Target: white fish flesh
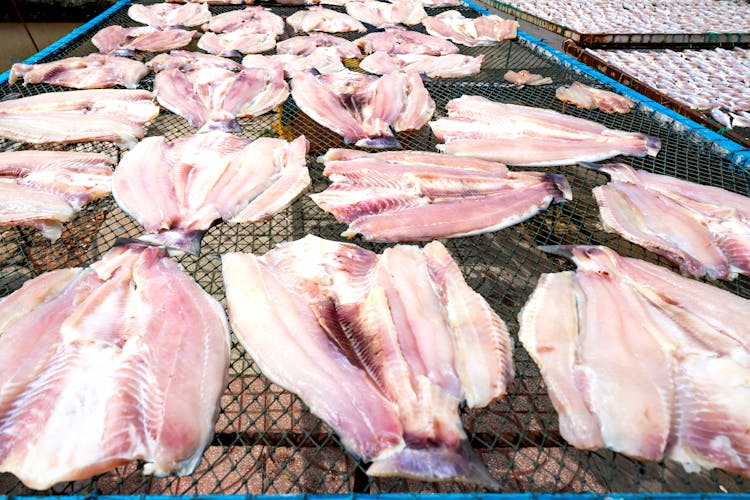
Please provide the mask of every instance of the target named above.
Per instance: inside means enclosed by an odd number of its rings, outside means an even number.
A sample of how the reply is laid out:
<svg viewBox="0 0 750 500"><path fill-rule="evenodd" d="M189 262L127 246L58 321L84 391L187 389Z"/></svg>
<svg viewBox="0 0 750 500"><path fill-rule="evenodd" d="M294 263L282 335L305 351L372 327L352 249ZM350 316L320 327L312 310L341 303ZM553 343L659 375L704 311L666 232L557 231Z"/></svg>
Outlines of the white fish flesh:
<svg viewBox="0 0 750 500"><path fill-rule="evenodd" d="M310 72L299 73L291 81L292 97L301 110L318 123L343 136L345 143L360 146L378 148L399 146L399 142L392 131L415 130L422 127L432 116L435 106L417 73L390 73L379 78L346 70L330 74L317 76Z"/></svg>
<svg viewBox="0 0 750 500"><path fill-rule="evenodd" d="M675 178L634 169L626 164L599 165L585 163L584 166L609 174L612 181L606 185L594 188L593 193L598 203L604 228L667 258L678 265L683 273L698 276L706 275L715 279L734 279L738 273L750 274L750 198L716 187L706 186Z"/></svg>
<svg viewBox="0 0 750 500"><path fill-rule="evenodd" d="M213 223L220 219L230 223L255 223L268 219L288 206L308 188L310 181L305 159L308 145L304 135L289 143L281 139L263 138L251 141L223 132L210 132L183 137L168 143L163 136L148 137L123 156L113 178L113 196L120 207L138 221L148 233L138 239L188 253L199 254L201 238Z"/></svg>
<svg viewBox="0 0 750 500"><path fill-rule="evenodd" d="M307 9L298 11L287 17L287 23L293 28L295 32L311 32L316 31L330 33L353 32L359 32L363 33L367 31L362 23L350 16L336 11L319 6L312 6Z"/></svg>
<svg viewBox="0 0 750 500"><path fill-rule="evenodd" d="M241 10L233 10L211 17L210 21L202 26L202 30L218 33L223 33L241 29L248 33L272 33L276 35L282 35L284 32L284 19L269 9L259 6L251 6Z"/></svg>
<svg viewBox="0 0 750 500"><path fill-rule="evenodd" d="M375 0L354 0L346 2L346 10L349 15L358 20L378 28L397 26L404 24L408 26L412 26L420 23L427 14L424 10L421 0L395 0L392 2L383 2Z"/></svg>
<svg viewBox="0 0 750 500"><path fill-rule="evenodd" d="M465 399L470 407L481 407L504 395L513 374L511 342L505 325L483 298L467 286L456 263L441 243L433 242L421 249L415 246L395 246L378 255L351 244L328 241L309 235L303 239L281 245L261 257L240 253L224 254L222 261L230 322L241 343L269 379L295 393L336 431L348 451L372 464L366 473L372 476L399 476L431 481L455 480L497 489L498 483L488 474L468 444L458 416L458 402ZM277 334L272 338L267 335L270 327Z"/></svg>
<svg viewBox="0 0 750 500"><path fill-rule="evenodd" d="M428 241L434 239L459 237L497 231L528 219L551 204L573 198L565 176L533 172L511 172L502 164L478 160L468 161L461 157L424 152L406 152L368 153L346 150L342 153L334 149L321 159L325 165L324 173L333 183L325 191L310 196L314 202L349 227L341 236L353 237L360 232L367 241ZM347 159L328 159L343 156Z"/></svg>
<svg viewBox="0 0 750 500"><path fill-rule="evenodd" d="M130 18L136 21L161 30L172 28L180 28L198 26L208 22L211 18L211 14L206 3L188 3L183 5L166 3L159 3L150 5L134 4L130 6L127 13Z"/></svg>
<svg viewBox="0 0 750 500"><path fill-rule="evenodd" d="M571 103L578 107L585 109L598 109L603 112L608 113L627 113L636 105L632 100L624 96L608 91L591 87L580 82L575 81L568 86L557 87L555 94L556 98L565 103Z"/></svg>
<svg viewBox="0 0 750 500"><path fill-rule="evenodd" d="M461 7L467 5L461 0L422 0L423 7L434 8L440 8Z"/></svg>
<svg viewBox="0 0 750 500"><path fill-rule="evenodd" d="M236 120L237 117L250 117L259 116L280 106L289 95L289 87L285 81L283 73L279 68L244 68L239 73L215 67L203 66L194 70L183 72L178 69L169 69L158 72L154 80L154 89L159 103L167 109L185 118L192 127L198 128L200 133L211 130L239 131L240 127Z"/></svg>
<svg viewBox="0 0 750 500"><path fill-rule="evenodd" d="M0 102L0 136L19 142L38 143L64 143L94 141L109 141L129 148L145 135L145 124L156 117L160 108L153 102L155 94L142 90L115 90L97 89L48 93Z"/></svg>
<svg viewBox="0 0 750 500"><path fill-rule="evenodd" d="M309 55L318 48L331 48L335 49L340 58L361 58L362 54L355 43L340 37L323 33L311 33L307 35L298 36L289 38L278 43L276 49L278 54L287 54L305 56Z"/></svg>
<svg viewBox="0 0 750 500"><path fill-rule="evenodd" d="M158 248L128 246L115 248L90 267L50 271L24 284L22 288L0 301L0 360L0 471L13 473L28 487L41 490L63 481L83 480L138 459L145 462L143 473L164 476L172 473L191 474L212 437L220 396L224 392L229 359L229 330L222 306Z"/></svg>
<svg viewBox="0 0 750 500"><path fill-rule="evenodd" d="M490 45L497 44L502 41L516 38L518 25L517 21L502 18L496 15L487 15L474 18L466 18L459 11L449 10L432 17L422 18L422 23L429 34L438 37L447 39L459 44L472 47L482 45Z"/></svg>
<svg viewBox="0 0 750 500"><path fill-rule="evenodd" d="M389 54L385 52L373 52L361 61L360 68L375 74L384 74L396 71L409 72L415 72L433 78L457 78L469 76L480 72L484 55L472 56L457 54L450 54L438 56L419 54Z"/></svg>
<svg viewBox="0 0 750 500"><path fill-rule="evenodd" d="M527 85L536 86L550 84L554 81L549 77L544 77L541 75L532 73L527 70L521 70L517 72L509 69L504 75L503 79L520 87Z"/></svg>
<svg viewBox="0 0 750 500"><path fill-rule="evenodd" d="M180 50L174 50L167 54L158 54L146 63L149 68L156 73L168 69L178 69L184 72L206 67L213 67L238 72L242 69L242 65L230 59L222 57L204 53Z"/></svg>
<svg viewBox="0 0 750 500"><path fill-rule="evenodd" d="M679 275L654 264L620 256L607 247L575 246L540 248L570 258L577 264L577 271L543 275L519 317L521 342L539 367L559 418L562 437L576 448L593 450L605 447L638 459L661 461L667 458L682 463L689 472L702 468L717 468L750 476L750 437L745 431L750 423L747 380L750 375L750 330L746 318L750 302L724 290Z"/></svg>
<svg viewBox="0 0 750 500"><path fill-rule="evenodd" d="M277 68L277 71L283 71L285 78L292 78L299 73L308 72L314 70L321 74L329 74L338 72L346 69L341 60L335 47L318 47L308 55L279 54L273 55L263 55L251 54L244 57L242 61L242 66L250 68Z"/></svg>
<svg viewBox="0 0 750 500"><path fill-rule="evenodd" d="M470 156L512 165L535 166L567 165L583 161L596 161L619 155L644 156L655 156L660 148L660 140L645 134L611 130L595 122L558 113L552 110L495 102L482 97L466 95L449 101L446 107L449 117L430 122L433 133L444 143L437 146L439 151L462 156Z"/></svg>
<svg viewBox="0 0 750 500"><path fill-rule="evenodd" d="M418 32L399 29L388 28L383 31L370 33L355 40L356 45L367 54L380 51L390 54L415 54L438 55L454 54L459 52L458 47L447 40Z"/></svg>
<svg viewBox="0 0 750 500"><path fill-rule="evenodd" d="M113 25L101 29L92 37L91 41L102 53L123 56L134 56L138 51L147 52L161 52L181 48L189 44L194 36L194 32L189 30L177 29L159 30L148 26L125 28L117 25Z"/></svg>
<svg viewBox="0 0 750 500"><path fill-rule="evenodd" d="M62 234L62 223L71 220L82 207L92 200L108 195L111 189L112 162L107 156L100 154L59 151L17 151L0 153L0 187L3 202L0 208L0 226L26 225L40 229L44 237L54 241Z"/></svg>
<svg viewBox="0 0 750 500"><path fill-rule="evenodd" d="M29 64L15 63L11 68L8 80L9 85L15 84L18 78L23 78L24 85L42 83L80 89L93 89L120 86L132 89L136 88L141 79L149 72L147 66L141 62L118 56L99 54L94 53L84 57L71 57L47 63Z"/></svg>
<svg viewBox="0 0 750 500"><path fill-rule="evenodd" d="M255 0L167 0L167 3L205 3L209 5L237 5L252 4Z"/></svg>
<svg viewBox="0 0 750 500"><path fill-rule="evenodd" d="M252 28L247 31L241 28L232 31L218 34L211 32L204 33L198 41L198 47L212 54L227 57L235 57L245 54L250 54L259 53L271 50L276 46L276 35L272 33L255 33Z"/></svg>

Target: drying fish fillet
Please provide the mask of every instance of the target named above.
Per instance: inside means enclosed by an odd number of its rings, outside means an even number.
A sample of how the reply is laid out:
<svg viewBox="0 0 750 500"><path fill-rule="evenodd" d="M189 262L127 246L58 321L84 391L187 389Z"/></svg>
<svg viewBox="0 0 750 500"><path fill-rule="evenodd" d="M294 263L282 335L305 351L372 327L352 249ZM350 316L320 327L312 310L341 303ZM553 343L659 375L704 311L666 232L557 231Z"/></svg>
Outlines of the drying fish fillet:
<svg viewBox="0 0 750 500"><path fill-rule="evenodd" d="M221 219L230 223L253 223L268 219L288 206L308 188L310 180L305 160L308 145L304 135L289 143L280 139L262 138L251 141L221 131L182 137L168 143L163 136L148 137L122 157L113 178L113 196L120 207L136 219L148 232L141 240L197 255L200 250L201 238L214 221Z"/></svg>
<svg viewBox="0 0 750 500"><path fill-rule="evenodd" d="M240 28L233 31L219 34L211 32L204 33L198 41L198 47L212 54L228 57L235 57L244 54L265 52L274 48L276 44L276 35L272 33L255 33L252 28L246 31Z"/></svg>
<svg viewBox="0 0 750 500"><path fill-rule="evenodd" d="M533 172L511 172L502 164L428 152L402 152L371 153L332 149L321 159L325 165L323 173L334 182L326 190L310 196L318 206L334 215L338 221L350 226L341 236L353 237L360 232L367 241L427 241L432 239L467 236L500 230L528 219L551 204L573 198L565 176Z"/></svg>
<svg viewBox="0 0 750 500"><path fill-rule="evenodd" d="M598 165L586 163L582 165L611 175L611 183L594 188L593 193L599 205L601 218L604 228L667 258L678 265L683 273L698 276L706 275L716 279L734 279L738 273L750 274L750 198L715 187L705 186L667 176L636 170L625 164Z"/></svg>
<svg viewBox="0 0 750 500"><path fill-rule="evenodd" d="M145 462L143 473L163 476L173 473L184 475L193 472L213 434L219 399L225 387L229 356L229 334L225 314L220 304L206 293L160 249L133 246L115 248L90 267L50 271L28 282L19 290L0 301L1 318L0 329L0 471L13 473L30 488L45 489L59 482L86 479L137 459Z"/></svg>
<svg viewBox="0 0 750 500"><path fill-rule="evenodd" d="M382 51L391 54L415 54L438 55L454 54L459 52L458 47L446 40L419 32L390 28L380 32L370 33L355 40L356 45L364 52L369 54L378 51Z"/></svg>
<svg viewBox="0 0 750 500"><path fill-rule="evenodd" d="M284 19L268 9L260 6L251 6L241 10L234 10L222 13L212 17L211 20L202 26L202 30L218 33L223 33L241 29L246 32L251 33L272 33L281 36L284 32Z"/></svg>
<svg viewBox="0 0 750 500"><path fill-rule="evenodd" d="M287 23L297 32L301 31L305 32L320 31L329 33L352 32L356 31L363 33L367 31L365 27L358 21L349 15L319 6L312 6L305 10L298 11L287 17Z"/></svg>
<svg viewBox="0 0 750 500"><path fill-rule="evenodd" d="M8 79L10 85L15 84L18 78L23 77L23 85L42 83L80 89L92 89L113 87L117 85L132 89L136 88L139 82L148 72L147 66L143 63L122 57L95 53L84 57L72 57L58 60L50 63L26 64L17 63L12 66Z"/></svg>
<svg viewBox="0 0 750 500"><path fill-rule="evenodd" d="M242 65L233 60L222 57L204 53L179 50L174 50L167 54L159 54L147 62L147 66L156 73L168 69L178 69L184 72L206 67L213 67L237 72L242 69Z"/></svg>
<svg viewBox="0 0 750 500"><path fill-rule="evenodd" d="M444 143L437 146L440 151L461 156L470 156L512 165L535 166L567 165L583 161L596 161L619 155L644 156L655 156L661 147L659 139L640 133L633 133L609 129L595 122L566 115L545 109L495 102L482 97L466 95L450 101L446 106L448 117L429 122L433 132Z"/></svg>
<svg viewBox="0 0 750 500"><path fill-rule="evenodd" d="M624 257L605 247L575 246L540 248L572 259L579 270L543 275L520 315L520 339L539 367L559 417L561 435L574 447L592 450L605 447L639 459L656 460L671 459L682 463L688 471L715 467L750 476L750 438L746 431L750 423L747 380L750 375L750 330L746 318L750 302L724 290L680 276L654 264Z"/></svg>
<svg viewBox="0 0 750 500"><path fill-rule="evenodd" d="M59 151L17 151L0 153L0 189L3 202L0 208L0 226L24 225L39 228L44 236L53 241L60 237L62 230L62 222L70 221L81 208L92 200L108 195L111 190L110 179L112 174L111 161L107 156L100 154Z"/></svg>
<svg viewBox="0 0 750 500"><path fill-rule="evenodd" d="M385 52L374 52L361 61L360 68L371 73L380 74L390 73L395 71L412 72L420 73L433 78L455 78L464 77L479 73L484 56L482 55L475 57L459 54L449 54L441 56L436 56L420 54L395 54L391 55Z"/></svg>
<svg viewBox="0 0 750 500"><path fill-rule="evenodd" d="M401 24L412 26L420 23L427 14L424 10L421 0L393 0L393 2L383 2L375 0L355 0L346 2L346 10L349 15L358 20L378 28L397 26Z"/></svg>
<svg viewBox="0 0 750 500"><path fill-rule="evenodd" d="M194 35L193 31L178 29L159 30L148 26L140 27L123 28L122 26L113 25L103 28L92 37L91 41L102 53L123 56L134 56L136 51L151 52L161 52L184 47L190 43Z"/></svg>
<svg viewBox="0 0 750 500"><path fill-rule="evenodd" d="M207 4L191 3L181 5L166 3L159 3L150 5L134 4L130 6L127 13L130 18L136 21L158 29L177 28L197 26L207 22L211 19L211 14L208 8Z"/></svg>
<svg viewBox="0 0 750 500"><path fill-rule="evenodd" d="M330 48L335 49L340 58L360 58L362 55L357 45L353 42L340 37L323 33L311 33L308 35L297 36L282 41L277 44L277 54L288 54L306 56L312 54L317 48Z"/></svg>
<svg viewBox="0 0 750 500"><path fill-rule="evenodd" d="M501 41L516 38L518 25L517 21L502 18L496 15L487 15L474 18L465 18L459 11L449 10L432 17L427 17L422 20L423 25L430 35L447 39L456 43L472 47L476 46L497 44Z"/></svg>
<svg viewBox="0 0 750 500"><path fill-rule="evenodd" d="M19 142L38 143L63 143L93 141L110 141L129 148L145 135L145 124L156 117L160 108L153 102L154 94L141 90L78 90L66 92L54 92L0 102L0 136Z"/></svg>
<svg viewBox="0 0 750 500"><path fill-rule="evenodd" d="M527 85L536 86L554 83L551 78L529 72L528 70L521 70L517 72L510 70L504 74L504 80L519 86Z"/></svg>
<svg viewBox="0 0 750 500"><path fill-rule="evenodd" d="M434 8L459 7L466 5L462 0L422 0L423 7Z"/></svg>
<svg viewBox="0 0 750 500"><path fill-rule="evenodd" d="M210 5L237 5L250 4L254 3L254 0L165 0L169 3L204 3Z"/></svg>
<svg viewBox="0 0 750 500"><path fill-rule="evenodd" d="M169 69L158 72L154 80L154 89L159 103L167 109L185 118L192 127L199 128L199 133L211 130L239 131L240 127L235 118L258 116L274 109L283 103L289 95L289 88L280 69L276 68L245 68L237 73L216 67L202 66L195 70L183 72L178 69Z"/></svg>
<svg viewBox="0 0 750 500"><path fill-rule="evenodd" d="M399 476L431 481L454 480L494 488L499 487L472 451L458 417L458 403L465 399L470 407L481 407L504 395L513 374L510 339L505 325L483 298L467 286L456 263L440 242L433 242L421 249L415 246L395 246L379 255L350 244L327 241L308 234L304 239L280 245L261 257L237 252L223 255L223 273L231 324L242 344L268 378L300 396L314 413L330 424L351 453L373 463L366 473L372 476Z"/></svg>
<svg viewBox="0 0 750 500"><path fill-rule="evenodd" d="M594 88L579 82L574 82L566 87L559 87L555 93L556 98L564 102L569 102L579 107L586 109L598 109L606 113L628 113L636 104L628 98L609 91Z"/></svg>
<svg viewBox="0 0 750 500"><path fill-rule="evenodd" d="M254 54L245 56L242 61L242 66L250 68L277 68L278 71L283 71L285 78L292 78L299 73L308 72L313 69L321 74L329 74L344 70L345 68L335 47L318 47L308 55L279 54L267 56Z"/></svg>
<svg viewBox="0 0 750 500"><path fill-rule="evenodd" d="M396 147L399 143L392 131L415 130L423 126L432 116L435 106L417 73L390 73L379 78L346 70L330 74L316 76L310 72L298 73L291 82L292 96L301 110L318 123L343 136L346 144L375 148Z"/></svg>

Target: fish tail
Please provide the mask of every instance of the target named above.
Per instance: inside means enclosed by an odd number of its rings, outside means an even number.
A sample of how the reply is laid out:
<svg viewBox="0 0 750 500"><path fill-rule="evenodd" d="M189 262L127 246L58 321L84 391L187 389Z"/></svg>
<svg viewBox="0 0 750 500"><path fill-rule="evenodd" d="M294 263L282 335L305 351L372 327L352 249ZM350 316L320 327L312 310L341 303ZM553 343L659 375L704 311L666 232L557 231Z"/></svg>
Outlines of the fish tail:
<svg viewBox="0 0 750 500"><path fill-rule="evenodd" d="M379 136L375 137L367 137L359 140L354 144L359 147L380 148L400 148L401 146L400 142L393 136Z"/></svg>
<svg viewBox="0 0 750 500"><path fill-rule="evenodd" d="M653 157L657 155L661 148L661 140L656 137L645 135L646 147L646 154Z"/></svg>
<svg viewBox="0 0 750 500"><path fill-rule="evenodd" d="M193 230L185 231L173 230L159 233L150 233L139 236L138 240L152 245L165 247L170 253L179 252L199 256L201 247L201 241L206 231L204 230Z"/></svg>
<svg viewBox="0 0 750 500"><path fill-rule="evenodd" d="M398 452L373 462L367 471L368 476L381 477L389 477L396 476L425 481L439 481L448 480L477 485L492 490L499 490L500 485L489 473L483 464L473 451L467 440L462 440L457 447L445 446L435 446L417 447L410 445Z"/></svg>
<svg viewBox="0 0 750 500"><path fill-rule="evenodd" d="M562 197L556 193L554 200L554 202L559 202L563 200L572 200L572 191L569 183L567 179L564 175L560 174L555 174L549 173L545 175L546 180L547 180L554 185L562 196Z"/></svg>

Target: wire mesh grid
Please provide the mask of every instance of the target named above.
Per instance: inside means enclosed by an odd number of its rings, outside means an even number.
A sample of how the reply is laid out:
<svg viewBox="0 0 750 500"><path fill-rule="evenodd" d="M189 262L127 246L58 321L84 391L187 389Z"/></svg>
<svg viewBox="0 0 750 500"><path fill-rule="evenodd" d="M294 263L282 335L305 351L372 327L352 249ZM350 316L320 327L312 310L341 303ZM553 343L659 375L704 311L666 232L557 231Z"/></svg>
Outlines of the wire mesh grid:
<svg viewBox="0 0 750 500"><path fill-rule="evenodd" d="M136 462L89 480L61 484L41 493L27 489L11 474L0 474L0 494L216 494L392 492L450 492L473 491L472 487L450 483L439 484L392 478L376 479L365 476L366 465L347 454L337 437L293 395L267 381L233 336L229 383L221 401L215 436L193 475L162 478L144 476ZM608 451L587 452L573 449L560 437L556 416L537 367L517 341L514 358L517 375L505 398L481 409L461 408L461 417L473 448L506 492L693 492L748 491L750 481L719 471L687 474L678 463L645 463ZM569 72L560 62L543 56L522 41L507 41L492 47L462 48L463 54L486 54L482 72L473 78L424 81L437 106L436 117L444 116L447 101L465 94L482 95L497 101L538 106L597 121L609 127L655 135L662 140L662 150L656 158L614 158L643 169L725 188L748 196L750 183L745 172L735 170L707 141L679 131L644 109L613 116L563 105L553 97L555 88L576 79L598 87L600 83ZM516 316L533 289L540 274L573 268L567 261L538 252L536 246L552 244L606 244L625 256L639 257L671 268L665 260L603 230L590 189L607 181L605 175L574 166L542 170L565 173L573 190L574 199L500 232L449 240L446 245L460 266L469 285L483 295L516 335L518 328ZM111 247L117 237L136 237L142 232L137 222L121 211L110 197L91 204L65 227L61 239L51 244L34 229L15 227L0 231L0 295L5 296L29 279L51 269L90 265ZM219 255L232 250L263 254L278 244L311 234L340 241L344 226L303 197L286 210L260 225L216 225L205 234L201 256L184 256L178 260L206 291L225 304ZM320 192L328 185L315 158L331 147L344 147L341 138L304 116L290 98L279 112L241 121L242 135L250 139L263 135L306 135L312 146L307 159L313 181L311 192ZM166 135L169 140L195 132L182 118L164 110L148 129L148 135ZM89 37L105 24L135 25L122 10L47 60L93 52ZM554 78L551 86L518 88L504 82L501 75L507 70L527 69ZM403 148L434 151L436 140L427 126L416 132L397 134ZM118 160L123 151L108 143L86 143L42 148L103 152ZM64 90L46 85L4 85L0 92L28 95ZM750 279L742 276L734 282L713 284L750 299ZM355 243L379 253L387 246L355 239ZM0 140L0 151L31 147ZM275 12L286 16L295 9L273 7ZM143 80L140 87L151 90L152 77ZM230 7L211 7L215 14Z"/></svg>

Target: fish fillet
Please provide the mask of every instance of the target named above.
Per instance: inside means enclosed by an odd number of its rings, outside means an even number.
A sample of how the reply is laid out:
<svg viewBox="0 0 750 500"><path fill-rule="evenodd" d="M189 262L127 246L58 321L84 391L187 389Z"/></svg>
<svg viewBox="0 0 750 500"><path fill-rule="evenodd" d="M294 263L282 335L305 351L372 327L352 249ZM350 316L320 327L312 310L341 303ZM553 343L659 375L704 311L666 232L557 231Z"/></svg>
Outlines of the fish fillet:
<svg viewBox="0 0 750 500"><path fill-rule="evenodd" d="M550 84L554 81L549 77L544 77L541 75L532 73L527 70L521 70L517 72L509 69L504 75L503 79L517 86L522 86L527 85L536 86Z"/></svg>
<svg viewBox="0 0 750 500"><path fill-rule="evenodd" d="M0 136L19 142L37 143L64 143L94 141L110 141L129 148L145 135L145 124L158 115L159 107L153 102L154 94L141 90L108 90L99 89L49 93L0 102Z"/></svg>
<svg viewBox="0 0 750 500"><path fill-rule="evenodd" d="M204 33L201 37L198 43L198 47L212 54L227 57L233 57L245 54L265 52L274 48L276 43L276 35L272 33L256 33L252 28L248 30L240 28L233 31L218 34L211 32Z"/></svg>
<svg viewBox="0 0 750 500"><path fill-rule="evenodd" d="M626 164L599 165L585 163L586 167L607 173L612 178L609 184L594 188L593 193L599 206L601 220L606 230L614 232L629 240L665 257L678 265L683 273L698 276L706 275L715 279L734 279L739 274L750 274L750 198L719 188L701 185L678 179L634 169Z"/></svg>
<svg viewBox="0 0 750 500"><path fill-rule="evenodd" d="M636 458L660 461L668 458L682 463L688 471L715 467L750 476L750 441L746 400L750 370L750 330L742 317L749 311L750 301L707 284L688 279L653 264L620 256L607 247L572 246L540 248L570 258L577 264L577 271L542 275L536 289L521 312L519 338L539 366L559 416L561 434L571 445L586 449L608 448Z"/></svg>
<svg viewBox="0 0 750 500"><path fill-rule="evenodd" d="M290 205L311 184L305 161L307 142L304 135L289 143L280 139L260 138L252 142L224 132L209 132L185 137L169 142L162 136L146 138L122 158L113 177L113 196L120 207L135 218L148 232L141 240L197 255L200 251L201 237L218 218L231 223L253 223L267 219Z"/></svg>
<svg viewBox="0 0 750 500"><path fill-rule="evenodd" d="M311 72L297 73L291 82L292 96L301 110L318 123L332 130L343 137L346 144L375 148L392 147L400 145L392 131L414 130L423 126L431 117L434 111L434 104L417 73L406 74L398 72L390 73L379 78L346 70L330 74L316 76Z"/></svg>
<svg viewBox="0 0 750 500"><path fill-rule="evenodd" d="M362 55L357 45L353 42L340 37L323 33L310 33L309 35L295 36L279 42L277 45L277 54L290 54L302 56L306 56L311 54L318 48L334 48L339 58L360 58Z"/></svg>
<svg viewBox="0 0 750 500"><path fill-rule="evenodd" d="M436 56L420 54L389 54L385 52L373 52L361 61L360 68L375 74L384 74L396 71L415 72L433 78L455 78L464 77L479 73L484 56L482 55L476 57L459 54L449 54L441 56Z"/></svg>
<svg viewBox="0 0 750 500"><path fill-rule="evenodd" d="M569 102L578 107L586 109L598 109L603 112L608 113L628 113L636 104L630 99L612 92L591 87L576 81L566 87L559 87L555 93L556 98L564 102Z"/></svg>
<svg viewBox="0 0 750 500"><path fill-rule="evenodd" d="M422 22L429 35L447 39L459 44L471 47L497 44L504 40L516 38L518 23L514 20L504 19L496 15L487 15L474 18L466 18L459 12L455 10L449 10L432 17L425 17Z"/></svg>
<svg viewBox="0 0 750 500"><path fill-rule="evenodd" d="M17 63L12 66L8 80L10 85L15 84L18 78L23 78L24 85L42 83L80 89L95 89L113 87L118 85L131 89L136 88L139 82L148 72L147 66L143 63L122 57L95 53L84 57L72 57L58 60L50 63L26 64Z"/></svg>
<svg viewBox="0 0 750 500"><path fill-rule="evenodd" d="M218 56L204 53L180 50L174 50L167 54L158 54L147 63L147 66L156 73L168 69L178 69L185 72L204 67L213 67L238 72L242 69L242 65L233 60Z"/></svg>
<svg viewBox="0 0 750 500"><path fill-rule="evenodd" d="M242 59L242 66L250 68L275 68L279 71L283 71L285 78L293 78L298 74L308 72L314 70L321 74L329 74L338 72L346 69L342 62L340 55L335 47L317 47L307 55L281 54L269 55L249 54Z"/></svg>
<svg viewBox="0 0 750 500"><path fill-rule="evenodd" d="M383 31L370 33L355 40L356 45L364 52L369 54L380 50L389 54L415 54L438 55L455 54L459 52L458 46L444 39L414 31L399 29L388 28Z"/></svg>
<svg viewBox="0 0 750 500"><path fill-rule="evenodd" d="M386 153L363 154L341 160L322 159L325 165L324 175L329 177L334 183L324 191L310 196L317 205L334 215L338 221L349 225L343 236L352 237L361 232L365 240L384 241L421 241L441 238L466 236L499 230L528 219L551 204L572 198L570 189L564 176L532 172L510 172L501 164L483 163L477 168L466 162L463 158L435 153L422 153L416 162L411 152L390 152Z"/></svg>
<svg viewBox="0 0 750 500"><path fill-rule="evenodd" d="M397 26L404 24L408 26L412 26L420 23L422 19L427 16L422 4L421 0L395 0L392 2L382 2L375 0L359 1L361 0L355 0L346 2L346 10L349 15L358 20L378 28Z"/></svg>
<svg viewBox="0 0 750 500"><path fill-rule="evenodd" d="M212 18L207 4L193 3L188 3L183 5L164 3L159 3L150 5L134 4L129 7L127 13L130 18L136 21L160 30L171 28L178 28L198 26L207 22Z"/></svg>
<svg viewBox="0 0 750 500"><path fill-rule="evenodd" d="M270 379L300 396L312 411L331 425L350 452L372 463L367 473L372 476L398 476L430 481L453 480L494 488L499 487L472 451L458 417L458 403L465 398L470 406L484 406L503 395L512 376L511 342L504 324L483 299L467 286L458 267L442 244L433 241L422 249L412 246L395 246L378 255L350 244L327 241L308 234L304 239L282 245L260 257L235 252L223 256L223 270L231 323L242 344ZM265 333L271 326L280 336L271 342Z"/></svg>
<svg viewBox="0 0 750 500"><path fill-rule="evenodd" d="M284 19L270 10L270 9L259 6L251 6L241 10L234 10L222 13L211 17L210 21L201 26L203 30L218 33L223 33L237 30L241 30L247 33L272 33L278 36L284 33Z"/></svg>
<svg viewBox="0 0 750 500"><path fill-rule="evenodd" d="M150 26L125 28L117 25L112 25L99 30L90 40L102 53L123 56L134 56L138 51L145 52L161 52L181 48L189 44L193 38L194 32L189 30L177 29L159 30Z"/></svg>
<svg viewBox="0 0 750 500"><path fill-rule="evenodd" d="M311 32L316 31L330 33L355 32L363 33L367 31L362 23L350 16L321 6L312 6L305 10L300 10L287 17L286 22L293 28L295 32Z"/></svg>
<svg viewBox="0 0 750 500"><path fill-rule="evenodd" d="M513 165L532 166L550 166L571 164L580 161L597 161L582 158L606 159L618 155L655 156L660 148L660 139L640 133L611 130L595 122L558 113L550 110L491 101L483 97L465 95L447 102L448 116L429 123L436 137L445 143L437 146L440 151L461 156L471 156Z"/></svg>
<svg viewBox="0 0 750 500"><path fill-rule="evenodd" d="M0 394L0 471L13 473L30 488L45 489L59 482L86 479L137 459L145 462L143 473L160 476L191 473L200 461L203 450L212 437L220 395L224 392L229 356L229 330L221 304L207 294L159 248L132 246L115 248L90 267L56 271L43 274L0 302L3 320L0 338L1 379Z"/></svg>

